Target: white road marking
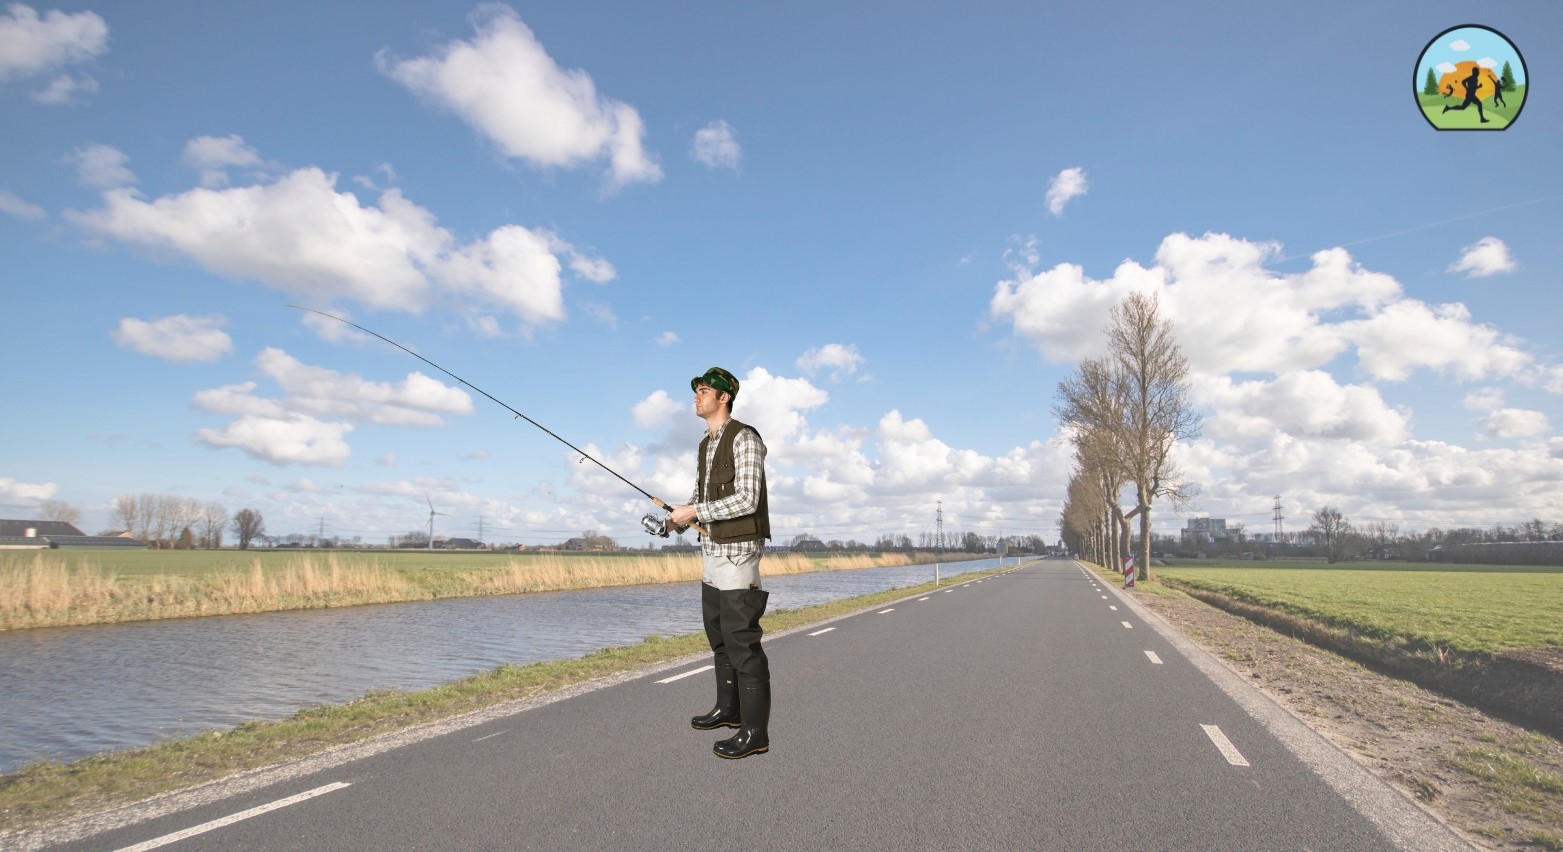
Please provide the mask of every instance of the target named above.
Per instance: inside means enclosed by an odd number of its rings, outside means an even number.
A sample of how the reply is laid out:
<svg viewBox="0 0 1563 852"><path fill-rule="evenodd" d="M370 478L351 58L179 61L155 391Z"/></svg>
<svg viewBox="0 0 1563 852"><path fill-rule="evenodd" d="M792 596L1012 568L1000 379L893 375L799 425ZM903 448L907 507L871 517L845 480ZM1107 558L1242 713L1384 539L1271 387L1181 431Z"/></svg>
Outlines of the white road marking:
<svg viewBox="0 0 1563 852"><path fill-rule="evenodd" d="M830 632L836 628L833 627L829 627L824 629L807 634L809 636L817 636L825 633Z"/></svg>
<svg viewBox="0 0 1563 852"><path fill-rule="evenodd" d="M479 742L490 739L509 733L509 730L499 732L474 739L472 742ZM681 677L685 675L680 675Z"/></svg>
<svg viewBox="0 0 1563 852"><path fill-rule="evenodd" d="M1247 767L1249 763L1223 733L1218 726L1201 724L1201 726L1207 735L1231 765Z"/></svg>
<svg viewBox="0 0 1563 852"><path fill-rule="evenodd" d="M944 593L949 593L953 591L955 589L948 589L944 590Z"/></svg>
<svg viewBox="0 0 1563 852"><path fill-rule="evenodd" d="M1144 652L1151 662L1159 665L1164 663L1155 652L1150 650L1145 650Z"/></svg>
<svg viewBox="0 0 1563 852"><path fill-rule="evenodd" d="M1118 608L1114 605L1110 605L1109 608L1113 611L1117 611Z"/></svg>
<svg viewBox="0 0 1563 852"><path fill-rule="evenodd" d="M710 664L688 671L657 681L658 684L665 684L706 671L714 669L714 665Z"/></svg>
<svg viewBox="0 0 1563 852"><path fill-rule="evenodd" d="M1125 629L1132 629L1133 627L1132 623L1126 621L1122 621L1121 623Z"/></svg>
<svg viewBox="0 0 1563 852"><path fill-rule="evenodd" d="M1108 599L1106 595L1100 595L1100 598L1103 599Z"/></svg>
<svg viewBox="0 0 1563 852"><path fill-rule="evenodd" d="M119 850L119 852L142 852L167 845L288 806L349 786L347 782L336 782L280 800L157 838Z"/></svg>
<svg viewBox="0 0 1563 852"><path fill-rule="evenodd" d="M925 601L929 600L929 597L924 597L919 599L919 602Z"/></svg>
<svg viewBox="0 0 1563 852"><path fill-rule="evenodd" d="M894 608L888 608L877 613L878 614L885 614L894 611Z"/></svg>

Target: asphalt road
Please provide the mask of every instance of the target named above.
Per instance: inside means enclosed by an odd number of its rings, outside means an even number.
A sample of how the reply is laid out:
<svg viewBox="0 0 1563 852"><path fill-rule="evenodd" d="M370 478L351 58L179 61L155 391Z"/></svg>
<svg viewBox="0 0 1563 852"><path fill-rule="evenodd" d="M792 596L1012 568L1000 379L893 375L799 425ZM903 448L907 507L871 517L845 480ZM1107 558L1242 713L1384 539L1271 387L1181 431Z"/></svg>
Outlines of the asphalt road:
<svg viewBox="0 0 1563 852"><path fill-rule="evenodd" d="M576 690L564 699L490 715L392 745L347 751L278 773L257 775L238 794L176 797L138 816L128 811L91 829L107 829L51 848L221 850L838 850L1319 850L1468 849L1456 837L1118 592L1070 561L1046 560L1003 574L767 639L775 692L770 753L732 762L715 758L709 745L731 732L694 732L686 720L708 709L714 694L710 671L669 680L704 664L702 659Z"/></svg>

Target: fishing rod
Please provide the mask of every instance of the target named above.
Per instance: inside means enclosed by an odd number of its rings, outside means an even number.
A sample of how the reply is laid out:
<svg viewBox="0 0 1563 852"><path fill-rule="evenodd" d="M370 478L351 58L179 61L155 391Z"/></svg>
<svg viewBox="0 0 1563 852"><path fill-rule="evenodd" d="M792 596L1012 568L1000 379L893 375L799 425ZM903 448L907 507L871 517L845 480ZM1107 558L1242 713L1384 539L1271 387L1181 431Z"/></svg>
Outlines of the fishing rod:
<svg viewBox="0 0 1563 852"><path fill-rule="evenodd" d="M670 513L673 507L627 479L600 461L531 418L461 377L391 339L351 321L319 310L295 305L287 305L287 307L317 314L348 325L383 341L420 360L487 398L564 444L582 457L581 461L589 460L649 499L658 506ZM642 520L642 526L650 534L664 537L668 535L666 519L648 513ZM701 534L709 537L709 533L696 523L689 526Z"/></svg>

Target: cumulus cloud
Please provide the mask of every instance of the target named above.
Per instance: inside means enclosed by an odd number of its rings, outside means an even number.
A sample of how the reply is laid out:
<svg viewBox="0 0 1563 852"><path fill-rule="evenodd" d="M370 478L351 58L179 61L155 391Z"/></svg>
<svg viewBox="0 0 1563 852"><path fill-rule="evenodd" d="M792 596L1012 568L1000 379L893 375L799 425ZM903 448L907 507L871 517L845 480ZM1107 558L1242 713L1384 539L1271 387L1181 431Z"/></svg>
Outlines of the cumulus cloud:
<svg viewBox="0 0 1563 852"><path fill-rule="evenodd" d="M1466 379L1514 375L1531 361L1515 342L1488 325L1473 323L1469 311L1460 303L1434 306L1407 297L1393 277L1361 268L1343 248L1312 254L1312 267L1302 273L1280 274L1264 268L1265 261L1278 255L1279 245L1246 241L1223 234L1173 235L1164 239L1150 268L1127 259L1105 280L1092 279L1073 263L999 282L990 301L990 317L1009 321L1018 335L1032 342L1050 361L1069 362L1105 353L1105 339L1097 332L1106 325L1111 308L1131 292L1156 293L1194 370L1211 375L1245 372L1281 373L1321 368L1354 349L1360 366L1376 379L1401 380L1417 369L1444 370Z"/></svg>
<svg viewBox="0 0 1563 852"><path fill-rule="evenodd" d="M741 148L737 140L735 129L726 120L719 120L711 123L697 131L694 136L691 154L694 159L713 169L723 168L737 170L741 156Z"/></svg>
<svg viewBox="0 0 1563 852"><path fill-rule="evenodd" d="M53 483L32 483L22 482L9 477L0 477L0 504L7 505L14 505L53 498L57 491L57 486Z"/></svg>
<svg viewBox="0 0 1563 852"><path fill-rule="evenodd" d="M30 97L36 102L47 105L65 105L77 102L79 95L95 94L99 88L97 81L89 75L77 75L63 74L57 76L44 87L31 93Z"/></svg>
<svg viewBox="0 0 1563 852"><path fill-rule="evenodd" d="M95 143L74 150L65 160L76 168L78 181L87 186L106 189L126 186L136 183L136 178L126 165L129 159L127 155L112 146Z"/></svg>
<svg viewBox="0 0 1563 852"><path fill-rule="evenodd" d="M1516 265L1505 243L1497 237L1488 236L1463 249L1461 257L1449 266L1446 271L1466 273L1467 277L1488 277L1499 273L1515 271Z"/></svg>
<svg viewBox="0 0 1563 852"><path fill-rule="evenodd" d="M1480 420L1481 425L1490 436L1500 438L1529 438L1545 434L1552 429L1547 415L1539 411L1513 408L1504 408L1495 411Z"/></svg>
<svg viewBox="0 0 1563 852"><path fill-rule="evenodd" d="M656 342L658 346L667 347L674 345L680 341L679 335L671 331L665 331L656 338Z"/></svg>
<svg viewBox="0 0 1563 852"><path fill-rule="evenodd" d="M1464 52L1470 50L1471 45L1463 39L1457 39L1449 43L1449 47L1456 52Z"/></svg>
<svg viewBox="0 0 1563 852"><path fill-rule="evenodd" d="M0 190L0 212L22 219L31 220L42 220L49 216L43 208L28 202L8 191Z"/></svg>
<svg viewBox="0 0 1563 852"><path fill-rule="evenodd" d="M120 346L154 357L176 362L214 361L231 350L232 342L228 334L221 329L228 324L226 318L221 316L195 317L179 314L148 321L134 318L122 318L117 329L110 334Z"/></svg>
<svg viewBox="0 0 1563 852"><path fill-rule="evenodd" d="M256 280L315 304L351 300L375 309L420 312L437 299L472 312L493 309L511 312L530 326L564 319L561 253L590 281L612 278L612 266L579 250L552 232L506 224L465 245L437 223L434 214L407 199L395 187L380 194L378 206L362 204L354 194L336 190L337 175L305 167L269 183L227 188L199 188L150 200L126 188L105 191L102 208L65 214L78 225L132 244L175 251L225 277ZM246 158L246 149L220 140L198 146L200 162Z"/></svg>
<svg viewBox="0 0 1563 852"><path fill-rule="evenodd" d="M665 390L659 390L637 403L632 409L632 416L636 423L644 428L657 428L669 423L676 415L692 409L691 405L673 400Z"/></svg>
<svg viewBox="0 0 1563 852"><path fill-rule="evenodd" d="M1455 73L1459 68L1455 65L1446 61L1437 64L1435 68L1439 73L1441 75L1445 75Z"/></svg>
<svg viewBox="0 0 1563 852"><path fill-rule="evenodd" d="M409 373L402 382L376 382L325 368L306 365L280 349L268 348L255 358L255 367L283 391L281 399L256 396L256 382L246 382L200 391L194 396L194 407L207 413L239 416L222 429L201 429L196 440L215 447L235 447L258 459L281 465L290 463L333 466L343 464L352 452L344 437L360 423L400 426L434 426L444 424L444 415L473 413L472 399L462 388L446 385L419 372Z"/></svg>
<svg viewBox="0 0 1563 852"><path fill-rule="evenodd" d="M244 167L254 168L262 166L263 162L258 152L237 135L230 135L225 137L203 136L187 141L183 156L185 162L200 172L202 185L208 187L220 187L229 184L229 168Z"/></svg>
<svg viewBox="0 0 1563 852"><path fill-rule="evenodd" d="M1084 168L1074 167L1062 170L1051 179L1046 195L1046 202L1051 213L1055 216L1060 216L1067 203L1074 198L1086 194L1088 188Z"/></svg>
<svg viewBox="0 0 1563 852"><path fill-rule="evenodd" d="M68 66L89 62L107 52L109 29L104 20L94 12L66 13L53 9L40 16L36 10L24 4L12 3L0 20L0 82L48 74ZM88 76L58 75L45 89L34 93L34 99L44 103L67 103L73 93L96 91L96 83Z"/></svg>
<svg viewBox="0 0 1563 852"><path fill-rule="evenodd" d="M427 56L399 60L383 49L375 58L381 71L436 106L450 110L497 145L502 154L544 167L573 168L606 160L611 188L638 182L658 182L663 172L643 147L644 123L634 107L599 94L591 77L584 70L560 68L529 28L511 8L491 3L479 7L470 17L475 34L471 40L452 40Z"/></svg>
<svg viewBox="0 0 1563 852"><path fill-rule="evenodd" d="M830 343L823 346L810 349L797 359L796 367L813 376L823 370L829 370L833 380L855 373L865 360L855 345L847 344Z"/></svg>

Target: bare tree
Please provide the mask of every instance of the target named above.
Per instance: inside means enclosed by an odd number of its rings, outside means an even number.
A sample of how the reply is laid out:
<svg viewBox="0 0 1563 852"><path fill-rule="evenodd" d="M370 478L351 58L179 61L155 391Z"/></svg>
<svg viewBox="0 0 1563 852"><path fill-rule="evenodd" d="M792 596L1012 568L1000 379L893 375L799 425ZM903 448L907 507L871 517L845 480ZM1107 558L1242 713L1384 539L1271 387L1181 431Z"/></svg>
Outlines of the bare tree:
<svg viewBox="0 0 1563 852"><path fill-rule="evenodd" d="M1139 579L1148 579L1151 545L1151 506L1155 498L1165 496L1178 501L1186 498L1179 481L1181 475L1169 456L1176 441L1197 436L1200 420L1191 403L1187 381L1189 365L1173 335L1171 322L1160 318L1158 297L1135 292L1113 309L1107 329L1115 379L1125 384L1118 395L1125 407L1119 440L1125 474L1135 485L1137 505L1130 515L1139 515L1141 547Z"/></svg>
<svg viewBox="0 0 1563 852"><path fill-rule="evenodd" d="M1122 510L1119 495L1127 477L1121 426L1125 416L1125 407L1122 391L1127 384L1116 378L1116 365L1108 359L1087 359L1079 364L1075 372L1060 382L1054 410L1056 416L1069 427L1076 450L1076 464L1081 473L1095 480L1100 495L1105 529L1105 550L1101 564L1115 571L1129 546L1128 522Z"/></svg>
<svg viewBox="0 0 1563 852"><path fill-rule="evenodd" d="M220 502L209 502L203 507L200 520L202 533L201 538L202 546L208 549L221 549L224 529L228 526L230 520L227 510Z"/></svg>
<svg viewBox="0 0 1563 852"><path fill-rule="evenodd" d="M120 495L114 499L114 516L121 529L135 535L140 512L138 503L139 499L138 495Z"/></svg>
<svg viewBox="0 0 1563 852"><path fill-rule="evenodd" d="M39 506L40 519L61 522L76 525L81 522L81 512L66 501L47 499L41 502Z"/></svg>
<svg viewBox="0 0 1563 852"><path fill-rule="evenodd" d="M1353 527L1337 508L1325 506L1313 514L1313 524L1309 530L1314 539L1325 547L1329 563L1334 563L1344 558L1347 545L1354 534Z"/></svg>
<svg viewBox="0 0 1563 852"><path fill-rule="evenodd" d="M232 526L239 543L240 549L248 549L252 542L264 534L265 527L263 518L260 512L246 508L236 513L232 521Z"/></svg>

